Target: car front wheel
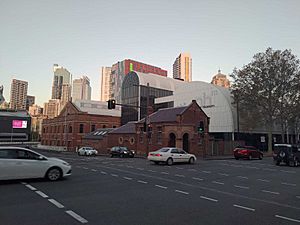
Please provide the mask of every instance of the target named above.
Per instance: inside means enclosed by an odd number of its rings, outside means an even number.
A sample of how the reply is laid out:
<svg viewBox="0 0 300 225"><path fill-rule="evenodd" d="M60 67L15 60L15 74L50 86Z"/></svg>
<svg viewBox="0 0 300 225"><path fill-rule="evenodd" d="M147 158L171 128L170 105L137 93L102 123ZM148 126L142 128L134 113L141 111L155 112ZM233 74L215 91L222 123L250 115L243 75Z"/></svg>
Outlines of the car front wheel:
<svg viewBox="0 0 300 225"><path fill-rule="evenodd" d="M189 160L189 164L194 164L195 160L192 156Z"/></svg>
<svg viewBox="0 0 300 225"><path fill-rule="evenodd" d="M59 180L62 176L62 173L60 169L56 167L52 168L51 168L47 171L46 176L46 178L51 181L55 181Z"/></svg>

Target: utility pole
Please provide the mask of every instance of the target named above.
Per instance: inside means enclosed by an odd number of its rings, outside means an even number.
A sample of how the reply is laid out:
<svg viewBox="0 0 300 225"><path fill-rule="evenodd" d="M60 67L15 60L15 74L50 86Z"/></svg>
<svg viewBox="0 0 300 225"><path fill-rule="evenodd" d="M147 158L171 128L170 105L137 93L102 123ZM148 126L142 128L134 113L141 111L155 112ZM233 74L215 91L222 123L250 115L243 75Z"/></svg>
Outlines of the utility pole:
<svg viewBox="0 0 300 225"><path fill-rule="evenodd" d="M147 99L146 114L145 121L146 119L146 127L147 131L146 129L147 140L148 144L147 142L147 152L146 152L148 156L149 151L150 139L151 139L150 134L149 123L150 125L149 110L149 83L147 83Z"/></svg>

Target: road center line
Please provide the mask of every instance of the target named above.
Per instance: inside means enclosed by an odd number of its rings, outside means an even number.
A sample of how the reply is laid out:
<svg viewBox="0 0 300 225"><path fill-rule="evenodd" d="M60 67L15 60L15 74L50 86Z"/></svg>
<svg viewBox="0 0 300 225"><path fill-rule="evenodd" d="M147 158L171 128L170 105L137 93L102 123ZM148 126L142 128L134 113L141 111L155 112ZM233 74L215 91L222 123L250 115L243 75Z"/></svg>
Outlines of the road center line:
<svg viewBox="0 0 300 225"><path fill-rule="evenodd" d="M229 176L229 174L223 173L218 173L219 175L224 176Z"/></svg>
<svg viewBox="0 0 300 225"><path fill-rule="evenodd" d="M128 180L132 180L134 178L127 177L123 177L123 178Z"/></svg>
<svg viewBox="0 0 300 225"><path fill-rule="evenodd" d="M245 179L250 179L248 177L242 176L237 176L238 178Z"/></svg>
<svg viewBox="0 0 300 225"><path fill-rule="evenodd" d="M31 190L34 191L38 190L36 188L28 184L24 185Z"/></svg>
<svg viewBox="0 0 300 225"><path fill-rule="evenodd" d="M218 202L218 200L216 199L211 198L203 196L200 196L201 199L203 199L214 202Z"/></svg>
<svg viewBox="0 0 300 225"><path fill-rule="evenodd" d="M296 186L296 184L283 182L280 184L284 185L291 186Z"/></svg>
<svg viewBox="0 0 300 225"><path fill-rule="evenodd" d="M59 208L64 208L64 205L63 205L55 200L53 199L48 199L49 203L50 202Z"/></svg>
<svg viewBox="0 0 300 225"><path fill-rule="evenodd" d="M37 194L44 198L48 198L48 196L44 193L40 191L35 191Z"/></svg>
<svg viewBox="0 0 300 225"><path fill-rule="evenodd" d="M244 189L249 189L249 187L245 186L234 185L234 187Z"/></svg>
<svg viewBox="0 0 300 225"><path fill-rule="evenodd" d="M106 172L102 171L101 170L101 174L108 174Z"/></svg>
<svg viewBox="0 0 300 225"><path fill-rule="evenodd" d="M300 223L300 220L298 220L286 217L278 215L275 215L275 217L290 221L295 222L296 222Z"/></svg>
<svg viewBox="0 0 300 225"><path fill-rule="evenodd" d="M115 177L119 177L118 176L117 174L111 174L111 176Z"/></svg>
<svg viewBox="0 0 300 225"><path fill-rule="evenodd" d="M243 206L239 205L232 205L235 207L247 210L251 211L255 211L255 209Z"/></svg>
<svg viewBox="0 0 300 225"><path fill-rule="evenodd" d="M82 223L88 223L88 221L82 217L71 210L67 210L69 211L65 211L66 213L78 221Z"/></svg>
<svg viewBox="0 0 300 225"><path fill-rule="evenodd" d="M212 182L212 183L217 184L224 185L224 183L223 182L213 181Z"/></svg>
<svg viewBox="0 0 300 225"><path fill-rule="evenodd" d="M175 190L175 192L176 192L187 195L190 193L179 190Z"/></svg>
<svg viewBox="0 0 300 225"><path fill-rule="evenodd" d="M256 179L259 181L266 182L270 182L270 180L262 179Z"/></svg>
<svg viewBox="0 0 300 225"><path fill-rule="evenodd" d="M155 185L156 187L164 189L167 189L167 187L159 185Z"/></svg>
<svg viewBox="0 0 300 225"><path fill-rule="evenodd" d="M161 174L169 175L168 174L170 173L166 172L161 172Z"/></svg>
<svg viewBox="0 0 300 225"><path fill-rule="evenodd" d="M209 174L212 172L210 171L201 171L201 172Z"/></svg>
<svg viewBox="0 0 300 225"><path fill-rule="evenodd" d="M175 176L180 177L186 177L184 175L176 174L175 175Z"/></svg>
<svg viewBox="0 0 300 225"><path fill-rule="evenodd" d="M147 184L148 182L140 180L138 180L138 183Z"/></svg>
<svg viewBox="0 0 300 225"><path fill-rule="evenodd" d="M151 170L147 170L150 172L155 172L157 171Z"/></svg>
<svg viewBox="0 0 300 225"><path fill-rule="evenodd" d="M96 172L98 171L94 169L90 169L92 170L91 171Z"/></svg>
<svg viewBox="0 0 300 225"><path fill-rule="evenodd" d="M200 181L204 181L203 180L202 178L192 177L192 179Z"/></svg>
<svg viewBox="0 0 300 225"><path fill-rule="evenodd" d="M275 192L266 190L262 190L262 192L267 193L278 195L281 194L279 192Z"/></svg>
<svg viewBox="0 0 300 225"><path fill-rule="evenodd" d="M144 170L144 168L136 168L139 170Z"/></svg>

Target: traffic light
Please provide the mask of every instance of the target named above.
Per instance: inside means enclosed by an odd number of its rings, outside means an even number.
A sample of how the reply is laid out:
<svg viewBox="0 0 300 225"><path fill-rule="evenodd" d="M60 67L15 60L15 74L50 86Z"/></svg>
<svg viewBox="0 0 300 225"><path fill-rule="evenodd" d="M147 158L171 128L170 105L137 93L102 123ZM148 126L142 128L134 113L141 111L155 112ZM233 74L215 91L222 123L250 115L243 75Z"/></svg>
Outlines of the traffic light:
<svg viewBox="0 0 300 225"><path fill-rule="evenodd" d="M201 121L200 120L198 128L196 129L198 129L198 133L204 133L204 123L205 122Z"/></svg>
<svg viewBox="0 0 300 225"><path fill-rule="evenodd" d="M116 101L114 100L110 100L106 101L108 102L108 109L115 109Z"/></svg>

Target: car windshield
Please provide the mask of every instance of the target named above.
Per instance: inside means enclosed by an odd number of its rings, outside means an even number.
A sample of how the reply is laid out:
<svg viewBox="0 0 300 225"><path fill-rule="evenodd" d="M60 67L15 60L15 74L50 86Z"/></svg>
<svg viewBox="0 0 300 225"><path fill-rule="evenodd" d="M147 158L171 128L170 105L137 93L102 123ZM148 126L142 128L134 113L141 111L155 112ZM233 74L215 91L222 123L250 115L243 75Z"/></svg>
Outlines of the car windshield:
<svg viewBox="0 0 300 225"><path fill-rule="evenodd" d="M274 152L276 153L280 153L278 152L283 151L287 152L291 151L291 147L287 146L274 146Z"/></svg>
<svg viewBox="0 0 300 225"><path fill-rule="evenodd" d="M121 150L126 151L128 150L127 147L120 147Z"/></svg>
<svg viewBox="0 0 300 225"><path fill-rule="evenodd" d="M163 149L159 149L158 152L167 152L171 149L169 148L161 148Z"/></svg>

